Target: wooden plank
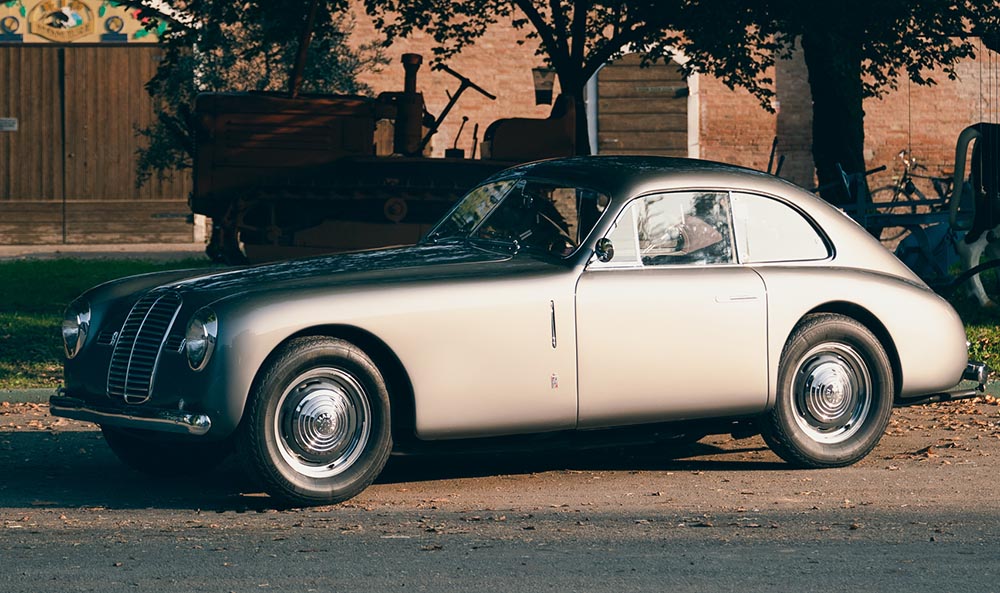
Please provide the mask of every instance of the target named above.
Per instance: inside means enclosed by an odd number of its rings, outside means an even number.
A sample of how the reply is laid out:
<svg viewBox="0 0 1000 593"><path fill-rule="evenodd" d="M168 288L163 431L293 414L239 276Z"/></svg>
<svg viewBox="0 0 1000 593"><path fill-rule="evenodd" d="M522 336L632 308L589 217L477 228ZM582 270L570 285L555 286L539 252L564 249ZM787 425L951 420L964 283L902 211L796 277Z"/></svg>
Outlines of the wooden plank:
<svg viewBox="0 0 1000 593"><path fill-rule="evenodd" d="M610 98L602 96L598 102L598 113L602 116L608 114L637 114L660 113L687 114L687 98L676 98L672 97L666 98L624 98L620 97Z"/></svg>
<svg viewBox="0 0 1000 593"><path fill-rule="evenodd" d="M159 48L153 46L71 48L67 53L67 129L72 131L67 138L67 201L96 200L186 198L190 190L189 174L175 174L165 181L154 179L141 188L136 188L137 170L136 151L144 140L135 133L135 128L148 126L155 118L152 103L144 88L145 83L154 75Z"/></svg>
<svg viewBox="0 0 1000 593"><path fill-rule="evenodd" d="M130 107L136 121L124 131L131 137L132 147L130 154L132 166L128 169L131 175L129 184L135 188L137 175L134 153L146 140L134 134L135 127L146 127L156 120L157 107L143 87L140 92L129 91ZM154 176L135 194L138 199L162 199L171 198L187 200L192 190L192 174L190 169L172 173L162 180ZM129 54L129 63L130 79L142 80L143 84L154 76L158 67L162 53L158 46L146 46L143 51Z"/></svg>
<svg viewBox="0 0 1000 593"><path fill-rule="evenodd" d="M687 114L671 114L648 113L644 114L601 114L598 119L600 133L625 132L676 132L686 134L687 126Z"/></svg>
<svg viewBox="0 0 1000 593"><path fill-rule="evenodd" d="M599 152L603 153L605 147L609 149L629 151L660 150L683 150L685 155L687 148L687 134L637 133L628 133L626 134L598 134L598 140Z"/></svg>
<svg viewBox="0 0 1000 593"><path fill-rule="evenodd" d="M684 80L678 65L672 61L668 62L658 62L645 67L641 66L642 60L640 54L629 54L602 68L600 72L601 80L615 81L626 80Z"/></svg>
<svg viewBox="0 0 1000 593"><path fill-rule="evenodd" d="M0 205L0 223L11 224L20 224L36 222L62 223L62 213L61 204L50 202L5 202Z"/></svg>
<svg viewBox="0 0 1000 593"><path fill-rule="evenodd" d="M60 202L44 201L17 201L9 200L0 202L0 244L7 245L41 244L58 243L62 241L62 214Z"/></svg>
<svg viewBox="0 0 1000 593"><path fill-rule="evenodd" d="M59 97L58 76L58 49L53 47L30 47L0 45L0 89L4 89L0 117L13 117L18 119L18 132L0 132L0 200L61 199L61 187L62 181L60 123L58 112Z"/></svg>
<svg viewBox="0 0 1000 593"><path fill-rule="evenodd" d="M66 214L68 222L78 223L83 222L110 223L118 221L133 222L138 223L149 220L183 220L191 213L185 201L168 201L118 200L116 201L101 201L71 202L67 203Z"/></svg>
<svg viewBox="0 0 1000 593"><path fill-rule="evenodd" d="M141 188L136 188L137 172L136 151L143 140L135 132L135 128L149 126L155 118L151 101L143 86L155 72L158 47L128 47L93 47L72 53L73 75L67 74L67 93L80 107L67 112L67 120L73 122L72 155L67 154L68 170L66 224L66 243L110 242L115 243L159 242L189 242L193 240L193 226L186 221L190 212L186 200L190 185L189 175L180 174L164 181L153 179Z"/></svg>
<svg viewBox="0 0 1000 593"><path fill-rule="evenodd" d="M600 81L598 86L600 98L685 98L687 86L682 83L650 82L623 82L607 83Z"/></svg>
<svg viewBox="0 0 1000 593"><path fill-rule="evenodd" d="M618 149L613 146L599 147L600 155L614 155L618 154L625 155L644 155L651 156L682 157L687 157L687 148L661 149Z"/></svg>
<svg viewBox="0 0 1000 593"><path fill-rule="evenodd" d="M185 239L179 239L176 235L169 233L145 232L137 232L127 233L75 232L67 238L65 244L85 245L90 244L112 244L116 245L127 244L158 243L190 243L194 240L190 236Z"/></svg>
<svg viewBox="0 0 1000 593"><path fill-rule="evenodd" d="M646 82L673 83L684 83L684 79L676 68L660 65L649 68L638 68L630 66L612 66L605 66L599 73L601 83L614 83L642 81Z"/></svg>
<svg viewBox="0 0 1000 593"><path fill-rule="evenodd" d="M12 233L0 232L0 244L5 245L47 245L60 244L62 241L62 223L55 225L36 225L29 229L22 227L23 233L10 232Z"/></svg>
<svg viewBox="0 0 1000 593"><path fill-rule="evenodd" d="M686 156L688 151L687 85L675 64L660 64L645 68L639 66L641 58L633 53L600 70L598 77L598 152L604 154L646 154L670 156Z"/></svg>
<svg viewBox="0 0 1000 593"><path fill-rule="evenodd" d="M66 215L66 243L132 243L159 242L180 243L193 241L193 226L188 220L189 211L186 201L176 200L151 200L128 199L124 200L94 200L67 202Z"/></svg>

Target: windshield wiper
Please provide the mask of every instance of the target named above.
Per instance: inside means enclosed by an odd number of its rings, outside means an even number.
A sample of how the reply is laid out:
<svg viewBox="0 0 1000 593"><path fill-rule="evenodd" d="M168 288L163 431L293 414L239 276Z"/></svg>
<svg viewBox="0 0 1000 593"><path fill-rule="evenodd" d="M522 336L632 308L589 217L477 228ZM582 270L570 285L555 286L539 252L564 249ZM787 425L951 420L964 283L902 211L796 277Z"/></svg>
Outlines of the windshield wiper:
<svg viewBox="0 0 1000 593"><path fill-rule="evenodd" d="M446 235L441 232L435 232L430 234L423 239L422 243L433 245L459 243L467 241L467 237L463 235L449 234Z"/></svg>
<svg viewBox="0 0 1000 593"><path fill-rule="evenodd" d="M501 251L515 255L521 250L522 246L519 240L515 238L503 238L475 236L471 236L466 240L478 247L492 251Z"/></svg>

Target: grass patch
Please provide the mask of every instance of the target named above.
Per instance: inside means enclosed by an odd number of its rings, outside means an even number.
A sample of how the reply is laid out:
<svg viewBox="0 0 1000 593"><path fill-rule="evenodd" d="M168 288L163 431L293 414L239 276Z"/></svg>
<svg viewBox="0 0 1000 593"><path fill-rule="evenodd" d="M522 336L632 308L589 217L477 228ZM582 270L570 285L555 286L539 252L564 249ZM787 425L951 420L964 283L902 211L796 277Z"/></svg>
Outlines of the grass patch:
<svg viewBox="0 0 1000 593"><path fill-rule="evenodd" d="M965 324L967 338L970 343L969 352L970 359L978 360L985 363L996 371L1000 371L1000 308L996 307L990 308L981 308L976 300L964 296L956 296L949 299Z"/></svg>
<svg viewBox="0 0 1000 593"><path fill-rule="evenodd" d="M66 305L86 290L100 283L135 274L189 268L204 268L211 264L205 259L192 259L168 262L154 262L138 260L91 260L57 259L53 260L17 260L0 263L0 389L53 388L62 383L62 359L61 322Z"/></svg>

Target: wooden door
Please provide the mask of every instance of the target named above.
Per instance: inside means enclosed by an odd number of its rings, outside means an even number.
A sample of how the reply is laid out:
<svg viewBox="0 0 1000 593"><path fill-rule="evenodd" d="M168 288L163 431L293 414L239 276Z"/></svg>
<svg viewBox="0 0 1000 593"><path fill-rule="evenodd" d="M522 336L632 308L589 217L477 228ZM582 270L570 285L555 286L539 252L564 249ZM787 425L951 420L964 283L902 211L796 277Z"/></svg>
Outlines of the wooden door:
<svg viewBox="0 0 1000 593"><path fill-rule="evenodd" d="M109 46L80 45L60 47L38 46L0 46L0 65L11 65L0 73L7 84L0 91L0 117L18 117L18 132L0 132L0 244L192 242L194 229L188 219L189 175L176 174L166 180L152 179L140 188L136 183L136 151L143 140L135 131L149 125L157 115L143 86L155 72L159 49L153 45Z"/></svg>
<svg viewBox="0 0 1000 593"><path fill-rule="evenodd" d="M687 120L687 107L688 87L675 63L660 63L644 68L640 66L641 57L637 54L631 54L603 67L598 74L598 154L638 154L687 157L688 153Z"/></svg>

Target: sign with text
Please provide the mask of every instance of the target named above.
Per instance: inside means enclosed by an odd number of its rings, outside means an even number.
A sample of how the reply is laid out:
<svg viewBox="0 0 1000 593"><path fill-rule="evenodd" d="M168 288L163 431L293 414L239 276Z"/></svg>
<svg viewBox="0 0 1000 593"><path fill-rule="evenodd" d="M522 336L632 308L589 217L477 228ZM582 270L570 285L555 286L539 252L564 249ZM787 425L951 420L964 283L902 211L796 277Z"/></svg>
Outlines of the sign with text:
<svg viewBox="0 0 1000 593"><path fill-rule="evenodd" d="M0 132L14 132L18 131L18 118L8 118L0 118Z"/></svg>
<svg viewBox="0 0 1000 593"><path fill-rule="evenodd" d="M167 17L152 16L141 9L133 7L127 0L0 0L0 45L47 43L65 44L80 43L157 43L168 27Z"/></svg>

